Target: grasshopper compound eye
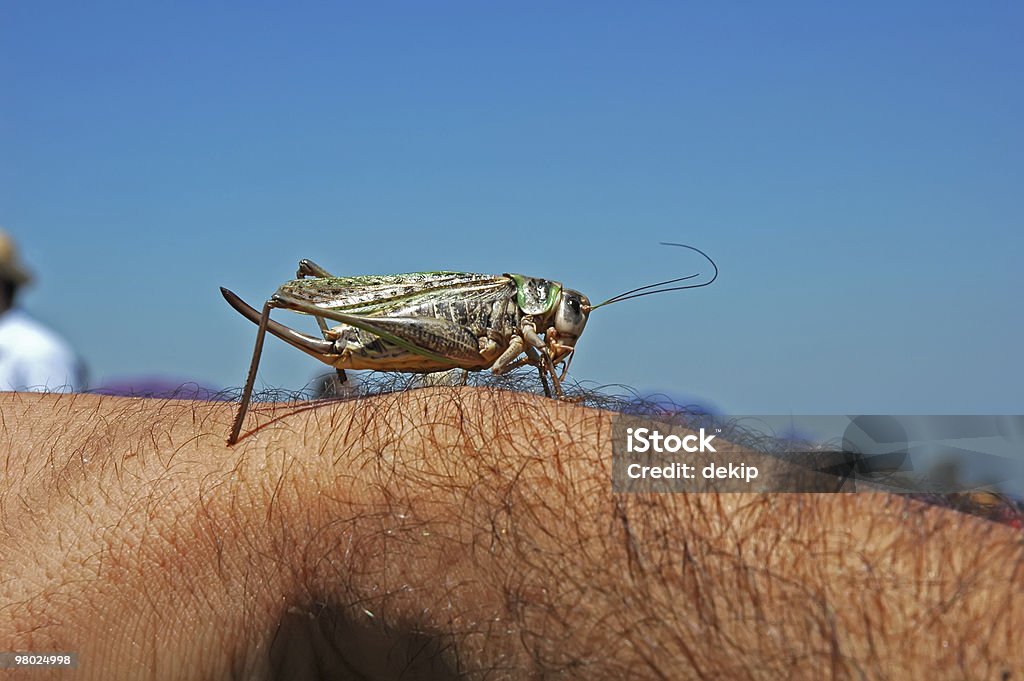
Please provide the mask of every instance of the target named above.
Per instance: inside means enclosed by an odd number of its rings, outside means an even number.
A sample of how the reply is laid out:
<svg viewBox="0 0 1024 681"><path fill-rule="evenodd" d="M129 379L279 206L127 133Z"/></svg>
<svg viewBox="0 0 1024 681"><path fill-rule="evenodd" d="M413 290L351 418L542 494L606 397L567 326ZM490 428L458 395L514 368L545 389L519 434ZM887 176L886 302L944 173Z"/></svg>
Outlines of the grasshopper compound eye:
<svg viewBox="0 0 1024 681"><path fill-rule="evenodd" d="M562 342L567 345L571 345L582 333L587 322L590 306L589 299L581 293L571 290L564 290L555 315L554 326L557 331Z"/></svg>

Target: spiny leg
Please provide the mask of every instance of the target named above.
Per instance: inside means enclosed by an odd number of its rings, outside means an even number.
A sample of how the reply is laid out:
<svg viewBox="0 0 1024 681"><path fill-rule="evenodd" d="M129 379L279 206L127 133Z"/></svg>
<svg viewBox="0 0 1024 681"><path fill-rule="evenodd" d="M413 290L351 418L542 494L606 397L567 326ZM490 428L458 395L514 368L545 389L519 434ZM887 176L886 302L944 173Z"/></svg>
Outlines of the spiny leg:
<svg viewBox="0 0 1024 681"><path fill-rule="evenodd" d="M540 353L545 361L546 370L550 375L555 389L556 397L561 400L565 397L564 392L561 386L561 382L558 376L553 362L548 354L544 353Z"/></svg>
<svg viewBox="0 0 1024 681"><path fill-rule="evenodd" d="M544 374L549 374L554 385L557 398L561 399L564 395L550 355L546 350L546 344L537 333L534 320L530 318L523 319L522 333L527 345L527 354L536 364L541 374L542 383L544 384L546 396L551 397L551 393L548 387ZM533 354L529 353L530 349L534 350Z"/></svg>
<svg viewBox="0 0 1024 681"><path fill-rule="evenodd" d="M530 363L537 367L540 379L543 386L546 397L551 398L552 394L546 377L546 373L544 365L540 356L541 354L537 349L531 346L527 346L525 350Z"/></svg>
<svg viewBox="0 0 1024 681"><path fill-rule="evenodd" d="M334 341L326 339L319 339L297 331L293 329L268 318L267 323L267 331L296 348L334 367L337 354ZM247 304L231 291L221 287L222 294L227 302L246 319L259 326L262 317L261 313ZM273 307L287 307L274 297L270 302Z"/></svg>
<svg viewBox="0 0 1024 681"><path fill-rule="evenodd" d="M503 375L525 364L530 364L537 367L546 397L552 397L551 391L545 375L546 369L541 357L541 352L531 345L524 342L522 337L514 335L511 339L508 347L494 363L491 368L492 372L497 375ZM525 352L526 357L518 357Z"/></svg>
<svg viewBox="0 0 1024 681"><path fill-rule="evenodd" d="M523 352L524 345L523 340L519 335L513 335L510 340L507 348L492 364L490 368L493 373L497 375L501 375L520 365L520 364L513 361Z"/></svg>
<svg viewBox="0 0 1024 681"><path fill-rule="evenodd" d="M564 381L567 375L569 370L569 366L575 353L570 353L567 358L562 361L562 366L563 368L559 377L559 381Z"/></svg>
<svg viewBox="0 0 1024 681"><path fill-rule="evenodd" d="M235 444L238 440L242 425L249 406L265 338L270 310L278 306L271 299L264 304L260 319L252 359L238 410L233 424L231 433L227 441L229 445Z"/></svg>
<svg viewBox="0 0 1024 681"><path fill-rule="evenodd" d="M542 350L537 351L539 366L543 376L544 373L549 374L554 386L555 397L558 399L564 399L564 392L561 386L561 381L558 376L550 354ZM546 396L551 397L550 392Z"/></svg>
<svg viewBox="0 0 1024 681"><path fill-rule="evenodd" d="M548 355L527 344L523 349L525 356L507 364L495 373L504 374L527 364L536 367L546 396L550 398L556 397L560 399L564 397L561 385L561 379L556 375L553 364ZM556 389L556 395L553 396L547 380L547 373L550 373Z"/></svg>

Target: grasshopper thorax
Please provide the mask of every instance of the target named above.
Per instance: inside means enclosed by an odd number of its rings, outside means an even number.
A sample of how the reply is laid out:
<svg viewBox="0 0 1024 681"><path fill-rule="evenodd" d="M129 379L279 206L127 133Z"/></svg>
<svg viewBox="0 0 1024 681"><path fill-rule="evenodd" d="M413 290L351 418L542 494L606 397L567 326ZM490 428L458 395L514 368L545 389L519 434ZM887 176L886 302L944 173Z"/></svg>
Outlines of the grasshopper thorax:
<svg viewBox="0 0 1024 681"><path fill-rule="evenodd" d="M515 282L518 306L525 314L535 316L537 320L543 324L542 330L547 330L548 325L556 331L557 339L562 345L572 347L583 331L591 308L589 299L577 291L563 288L562 283L518 274L506 274Z"/></svg>

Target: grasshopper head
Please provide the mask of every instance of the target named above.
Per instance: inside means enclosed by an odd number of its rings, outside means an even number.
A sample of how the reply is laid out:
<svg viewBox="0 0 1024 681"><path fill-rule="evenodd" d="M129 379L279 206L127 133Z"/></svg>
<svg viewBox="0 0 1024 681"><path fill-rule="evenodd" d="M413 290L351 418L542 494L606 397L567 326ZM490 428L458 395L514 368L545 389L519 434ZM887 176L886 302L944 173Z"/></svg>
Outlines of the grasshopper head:
<svg viewBox="0 0 1024 681"><path fill-rule="evenodd" d="M564 289L555 312L554 327L558 334L559 343L572 347L582 333L587 322L590 308L590 301L586 296L574 290Z"/></svg>

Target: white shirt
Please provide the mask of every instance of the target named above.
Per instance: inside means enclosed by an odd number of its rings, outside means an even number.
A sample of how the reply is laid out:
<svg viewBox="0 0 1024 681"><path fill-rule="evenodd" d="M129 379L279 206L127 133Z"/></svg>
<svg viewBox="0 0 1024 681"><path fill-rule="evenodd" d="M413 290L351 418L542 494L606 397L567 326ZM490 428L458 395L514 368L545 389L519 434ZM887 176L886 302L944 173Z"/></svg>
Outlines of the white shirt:
<svg viewBox="0 0 1024 681"><path fill-rule="evenodd" d="M84 366L65 341L21 310L13 308L0 314L0 391L39 391L72 392L84 389L85 379Z"/></svg>

